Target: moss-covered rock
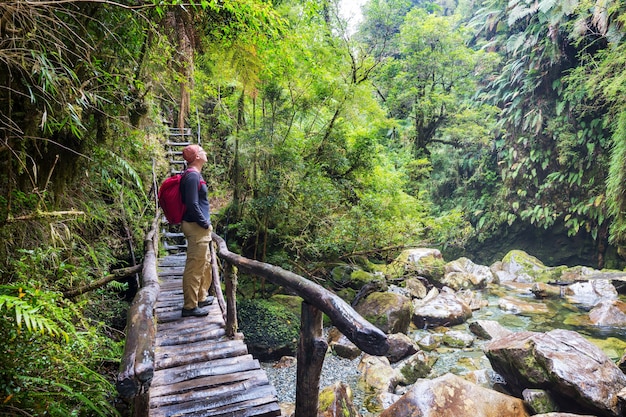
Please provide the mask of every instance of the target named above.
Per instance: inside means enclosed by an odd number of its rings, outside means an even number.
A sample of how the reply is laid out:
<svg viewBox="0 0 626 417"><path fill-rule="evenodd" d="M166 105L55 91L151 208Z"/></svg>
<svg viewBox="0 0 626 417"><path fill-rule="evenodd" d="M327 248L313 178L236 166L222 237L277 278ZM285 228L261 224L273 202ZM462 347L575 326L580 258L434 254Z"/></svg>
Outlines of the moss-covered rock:
<svg viewBox="0 0 626 417"><path fill-rule="evenodd" d="M387 275L392 278L397 278L403 276L419 276L436 281L440 281L445 272L445 262L439 250L430 248L417 248L405 250L387 267Z"/></svg>
<svg viewBox="0 0 626 417"><path fill-rule="evenodd" d="M380 277L378 277L374 274L367 272L363 270L355 270L351 273L350 280L350 288L357 290L361 289L365 285L372 281L380 280Z"/></svg>
<svg viewBox="0 0 626 417"><path fill-rule="evenodd" d="M246 343L252 355L261 360L275 360L286 355L293 356L296 351L299 334L299 318L288 308L281 304L274 301L258 299L239 301L237 306L239 326L245 337Z"/></svg>
<svg viewBox="0 0 626 417"><path fill-rule="evenodd" d="M353 402L353 397L351 389L348 385L342 382L336 382L336 383L323 389L320 393L318 402L319 406L319 411L318 415L325 417L355 417L359 416L359 413Z"/></svg>
<svg viewBox="0 0 626 417"><path fill-rule="evenodd" d="M398 294L387 292L374 292L356 306L356 311L366 319L384 332L389 334L394 333L406 333L411 322L412 308L411 299Z"/></svg>
<svg viewBox="0 0 626 417"><path fill-rule="evenodd" d="M287 309L297 317L299 318L301 314L302 298L298 296L289 295L285 294L274 294L270 299L271 302L276 303L281 305Z"/></svg>
<svg viewBox="0 0 626 417"><path fill-rule="evenodd" d="M539 259L521 250L512 250L505 255L501 262L497 271L494 271L500 282L512 281L519 282L542 282L546 283L556 281L560 281L564 271L569 269L565 266L549 267L544 265Z"/></svg>
<svg viewBox="0 0 626 417"><path fill-rule="evenodd" d="M351 275L357 268L351 265L346 264L342 264L336 266L332 268L329 281L332 288L339 289L349 287L351 280Z"/></svg>

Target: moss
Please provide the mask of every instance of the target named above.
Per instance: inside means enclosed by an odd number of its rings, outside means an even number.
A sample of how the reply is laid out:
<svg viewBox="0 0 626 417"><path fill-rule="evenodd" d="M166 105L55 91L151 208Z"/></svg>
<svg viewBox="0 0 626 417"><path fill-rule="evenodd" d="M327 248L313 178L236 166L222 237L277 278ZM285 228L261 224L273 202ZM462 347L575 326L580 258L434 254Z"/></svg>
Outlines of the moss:
<svg viewBox="0 0 626 417"><path fill-rule="evenodd" d="M332 386L324 388L321 392L320 391L318 402L319 406L318 407L319 410L325 410L329 408L332 404L335 398L334 393L333 387Z"/></svg>
<svg viewBox="0 0 626 417"><path fill-rule="evenodd" d="M281 304L267 300L243 300L238 303L237 307L240 330L244 333L247 343L252 345L266 347L272 349L287 349L295 353L299 336L299 318L285 306Z"/></svg>
<svg viewBox="0 0 626 417"><path fill-rule="evenodd" d="M301 311L302 301L302 297L283 294L276 294L271 297L270 301L281 305L293 313L296 317L300 317Z"/></svg>
<svg viewBox="0 0 626 417"><path fill-rule="evenodd" d="M357 290L361 288L366 284L377 279L377 277L370 273L363 270L356 270L351 273L350 279L350 287Z"/></svg>

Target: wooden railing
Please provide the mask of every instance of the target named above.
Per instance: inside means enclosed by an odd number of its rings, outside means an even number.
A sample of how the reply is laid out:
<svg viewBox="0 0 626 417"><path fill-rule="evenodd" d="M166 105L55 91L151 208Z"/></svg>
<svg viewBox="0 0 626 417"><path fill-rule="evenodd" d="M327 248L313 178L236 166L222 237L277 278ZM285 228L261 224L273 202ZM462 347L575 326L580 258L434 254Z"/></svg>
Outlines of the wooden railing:
<svg viewBox="0 0 626 417"><path fill-rule="evenodd" d="M237 270L256 276L263 277L274 283L285 287L302 298L300 337L297 350L297 383L295 417L316 417L318 413L318 403L320 376L328 345L322 334L322 317L324 312L339 330L364 352L374 355L384 355L389 348L386 334L363 318L348 304L334 293L299 275L276 266L249 259L229 251L224 240L213 232L213 237L217 250L212 245L213 261L214 291L225 319L227 335L234 336L238 329L236 309ZM153 313L159 287L156 267L157 263L156 250L158 246L155 223L145 242L146 251L144 262L142 286L129 309L125 349L117 382L117 389L122 397L132 400L135 416L148 415L148 391L154 371L154 349L155 323ZM223 273L226 296L222 294L217 263L217 256L223 260Z"/></svg>
<svg viewBox="0 0 626 417"><path fill-rule="evenodd" d="M144 257L140 287L131 305L127 315L126 336L126 341L116 385L117 390L121 397L131 400L135 417L148 416L149 402L149 396L148 392L154 373L154 351L156 328L154 317L154 308L160 289L157 270L159 237L158 239L159 212L144 240Z"/></svg>

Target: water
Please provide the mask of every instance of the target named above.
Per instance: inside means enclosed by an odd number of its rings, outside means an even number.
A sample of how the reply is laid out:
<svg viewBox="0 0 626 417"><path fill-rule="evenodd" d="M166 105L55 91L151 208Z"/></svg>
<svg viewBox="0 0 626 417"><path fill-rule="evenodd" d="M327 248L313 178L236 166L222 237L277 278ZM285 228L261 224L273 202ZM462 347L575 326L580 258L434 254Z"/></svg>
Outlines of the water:
<svg viewBox="0 0 626 417"><path fill-rule="evenodd" d="M448 329L459 330L470 333L469 323L478 320L491 320L514 332L524 331L547 332L556 328L575 331L602 349L609 358L616 363L626 351L626 329L614 327L599 327L591 325L587 320L589 308L584 306L570 304L564 299L555 299L537 300L533 295L505 289L501 285L490 289L479 291L479 295L488 302L487 306L473 312L473 316L465 323L444 329L412 329L407 333L415 340L419 340L426 334L441 334ZM484 345L489 342L476 338L472 346L460 349L441 345L427 355L438 358L427 378L434 378L449 372L462 376L474 371L485 370L492 379L497 377L493 372L490 364L483 352ZM365 395L358 383L359 373L356 369L360 359L350 360L344 359L328 354L322 371L321 388L338 381L345 382L351 386L354 396L354 402L363 417L372 417L377 415L366 410L363 404ZM268 375L279 392L279 402L295 403L295 366L284 369L272 369L273 363L266 363L262 366L268 371ZM515 296L528 302L544 304L549 312L538 314L516 314L502 310L498 305L502 296ZM623 295L620 300L625 301Z"/></svg>

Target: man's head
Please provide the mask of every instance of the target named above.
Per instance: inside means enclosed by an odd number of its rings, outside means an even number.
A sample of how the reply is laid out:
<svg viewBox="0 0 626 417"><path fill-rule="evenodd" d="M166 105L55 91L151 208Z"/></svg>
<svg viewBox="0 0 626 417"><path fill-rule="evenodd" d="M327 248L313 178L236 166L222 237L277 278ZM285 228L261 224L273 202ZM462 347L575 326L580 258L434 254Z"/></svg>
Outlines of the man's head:
<svg viewBox="0 0 626 417"><path fill-rule="evenodd" d="M196 144L192 144L185 147L182 152L183 158L189 163L191 163L196 160L201 150L200 146Z"/></svg>

